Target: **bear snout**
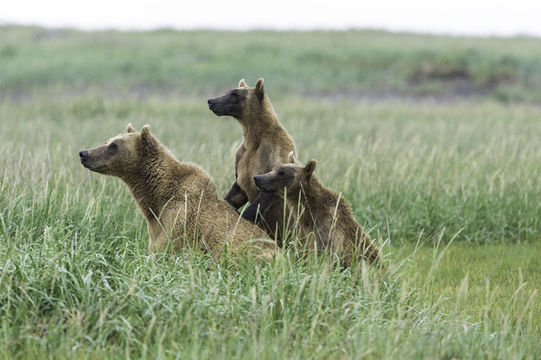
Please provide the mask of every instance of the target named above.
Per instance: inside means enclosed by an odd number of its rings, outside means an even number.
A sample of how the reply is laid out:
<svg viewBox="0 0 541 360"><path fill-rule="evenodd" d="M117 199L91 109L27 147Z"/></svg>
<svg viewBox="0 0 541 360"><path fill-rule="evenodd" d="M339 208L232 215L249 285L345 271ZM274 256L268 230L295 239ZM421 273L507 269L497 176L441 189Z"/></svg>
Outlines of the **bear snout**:
<svg viewBox="0 0 541 360"><path fill-rule="evenodd" d="M272 178L268 179L268 175L264 174L260 174L262 175L257 175L253 177L253 179L257 188L261 191L265 193L272 193L276 191L276 184L274 184L274 182Z"/></svg>
<svg viewBox="0 0 541 360"><path fill-rule="evenodd" d="M86 150L81 150L79 153L80 158L82 159L88 155L88 151Z"/></svg>
<svg viewBox="0 0 541 360"><path fill-rule="evenodd" d="M216 99L208 99L208 106L211 111L216 113L214 108L216 103L215 100Z"/></svg>
<svg viewBox="0 0 541 360"><path fill-rule="evenodd" d="M263 175L258 175L253 177L256 187L260 190L264 192L266 192L270 191L268 184L265 184L264 180Z"/></svg>

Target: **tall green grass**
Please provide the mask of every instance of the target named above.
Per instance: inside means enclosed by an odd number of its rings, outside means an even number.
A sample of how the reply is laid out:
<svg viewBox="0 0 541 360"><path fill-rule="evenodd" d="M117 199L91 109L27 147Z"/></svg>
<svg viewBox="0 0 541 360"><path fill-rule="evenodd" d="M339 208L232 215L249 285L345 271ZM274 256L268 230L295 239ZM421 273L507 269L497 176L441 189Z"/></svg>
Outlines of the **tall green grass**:
<svg viewBox="0 0 541 360"><path fill-rule="evenodd" d="M314 158L320 162L317 172L324 184L342 193L352 203L355 215L364 225L385 237L391 236L393 241L410 242L418 238L433 240L443 228L445 241L458 232L456 241L475 243L499 243L530 242L538 240L541 227L541 151L533 134L541 132L541 125L538 121L541 111L533 106L506 106L491 102L456 104L363 103L319 101L278 97L274 102L283 123L296 141L300 160L304 162ZM78 162L77 151L102 143L110 137L123 131L128 121L140 126L150 122L154 131L179 159L201 164L214 178L220 193L224 195L235 178L232 168L234 152L240 137L240 128L234 119L216 117L208 110L204 100L154 98L143 103L118 100L106 101L89 97L79 97L74 100L28 103L22 106L5 102L0 108L4 117L0 129L7 140L3 145L2 170L27 186L30 179L42 184L50 176L65 176L61 183L73 190L97 176L86 173ZM93 190L87 196L94 196Z"/></svg>
<svg viewBox="0 0 541 360"><path fill-rule="evenodd" d="M321 358L423 358L446 357L533 358L541 354L539 342L541 313L537 296L539 285L539 187L540 155L533 132L539 131L536 119L540 110L529 106L509 107L490 102L453 105L434 104L326 102L276 97L275 105L284 123L296 140L300 159L319 158L318 175L326 185L344 194L351 202L357 218L383 248L389 270L385 275L371 269L352 268L342 272L329 267L324 259L301 262L288 256L266 267L254 263L253 259L226 258L219 262L193 252L168 257L148 254L146 226L125 186L117 179L90 173L79 165L77 151L96 145L124 129L127 122L152 124L154 133L182 160L198 162L211 173L222 195L233 180L233 154L240 132L234 120L212 116L202 100L154 98L141 103L128 100L108 100L92 97L2 104L0 129L5 140L0 146L2 173L0 191L0 313L0 353L5 357L93 358L97 357L246 358L316 357Z"/></svg>
<svg viewBox="0 0 541 360"><path fill-rule="evenodd" d="M352 268L344 271L329 267L325 259L302 261L286 256L267 266L261 266L249 258L225 258L217 262L198 253L189 252L173 256L156 256L146 253L147 234L142 220L122 185L107 179L71 189L65 185L65 177L53 178L36 191L21 191L16 203L8 204L2 211L0 306L1 315L0 352L4 358L17 357L93 358L97 357L244 358L316 357L321 358L397 357L420 358L449 357L532 358L540 355L539 324L541 312L535 291L539 281L538 245L494 247L457 246L448 249L439 241L432 247L385 247L389 272L383 274L371 269ZM501 267L494 261L501 255L509 256ZM7 187L2 189L3 197L13 190Z"/></svg>

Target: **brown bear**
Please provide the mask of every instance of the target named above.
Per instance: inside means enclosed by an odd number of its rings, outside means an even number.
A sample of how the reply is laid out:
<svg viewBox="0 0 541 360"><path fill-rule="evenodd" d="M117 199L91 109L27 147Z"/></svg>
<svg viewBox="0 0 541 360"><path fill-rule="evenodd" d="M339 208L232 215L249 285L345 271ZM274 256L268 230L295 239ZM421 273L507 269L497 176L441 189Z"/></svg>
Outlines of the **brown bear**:
<svg viewBox="0 0 541 360"><path fill-rule="evenodd" d="M272 105L264 90L264 81L261 77L256 83L255 87L250 87L241 79L238 87L230 90L223 96L208 100L209 109L219 116L231 116L237 119L242 128L243 134L242 141L236 152L235 163L235 181L224 199L237 210L249 201L251 205L243 211L242 216L247 219L253 221L257 219L257 223L261 226L281 245L281 241L287 234L288 215L284 213L284 200L273 194L263 194L258 190L253 181L255 175L268 172L276 165L287 162L288 154L295 151L294 141L280 123Z"/></svg>
<svg viewBox="0 0 541 360"><path fill-rule="evenodd" d="M146 219L150 238L149 251L171 250L177 251L185 247L193 247L218 257L224 252L226 245L229 252L233 254L254 251L256 255L268 258L272 257L277 248L275 244L263 230L240 217L226 202L218 197L215 186L211 178L205 171L195 164L178 162L166 147L151 134L148 124L138 134L130 124L127 129L127 133L118 135L108 140L105 144L92 149L79 152L81 164L91 171L118 177L126 183Z"/></svg>
<svg viewBox="0 0 541 360"><path fill-rule="evenodd" d="M339 258L346 267L358 260L364 260L370 263L381 263L378 249L364 232L353 216L348 202L339 194L324 187L313 173L318 163L314 160L310 161L304 166L297 163L292 152L289 156L289 163L276 166L271 172L253 177L255 184L263 192L275 193L285 197L296 219L297 235L302 249L307 251L328 249L333 257Z"/></svg>

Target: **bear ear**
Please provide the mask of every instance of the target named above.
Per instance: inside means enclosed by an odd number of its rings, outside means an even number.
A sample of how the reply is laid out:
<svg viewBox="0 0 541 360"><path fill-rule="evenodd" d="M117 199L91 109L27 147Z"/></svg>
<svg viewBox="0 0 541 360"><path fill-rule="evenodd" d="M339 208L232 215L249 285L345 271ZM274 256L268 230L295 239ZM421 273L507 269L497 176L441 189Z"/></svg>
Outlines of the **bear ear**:
<svg viewBox="0 0 541 360"><path fill-rule="evenodd" d="M292 164L295 164L296 163L296 159L293 151L290 151L288 155L288 162Z"/></svg>
<svg viewBox="0 0 541 360"><path fill-rule="evenodd" d="M238 87L242 88L247 87L248 87L248 86L245 81L245 79L241 79L239 82L239 83Z"/></svg>
<svg viewBox="0 0 541 360"><path fill-rule="evenodd" d="M127 128L126 132L129 133L135 133L136 131L133 127L131 123L130 122L127 126Z"/></svg>
<svg viewBox="0 0 541 360"><path fill-rule="evenodd" d="M150 136L150 125L146 124L148 125L144 125L141 131L141 135L144 137Z"/></svg>
<svg viewBox="0 0 541 360"><path fill-rule="evenodd" d="M315 160L311 160L305 165L304 170L305 173L308 179L311 177L317 165L317 161Z"/></svg>
<svg viewBox="0 0 541 360"><path fill-rule="evenodd" d="M149 142L152 138L152 136L150 132L150 126L148 125L144 125L141 131L141 138L145 141Z"/></svg>
<svg viewBox="0 0 541 360"><path fill-rule="evenodd" d="M150 131L150 126L148 125L143 126L143 127L141 131L141 140L144 146L148 149L154 148L156 143L156 141Z"/></svg>
<svg viewBox="0 0 541 360"><path fill-rule="evenodd" d="M263 78L259 78L256 83L255 87L255 91L259 101L263 101L264 95L264 80Z"/></svg>

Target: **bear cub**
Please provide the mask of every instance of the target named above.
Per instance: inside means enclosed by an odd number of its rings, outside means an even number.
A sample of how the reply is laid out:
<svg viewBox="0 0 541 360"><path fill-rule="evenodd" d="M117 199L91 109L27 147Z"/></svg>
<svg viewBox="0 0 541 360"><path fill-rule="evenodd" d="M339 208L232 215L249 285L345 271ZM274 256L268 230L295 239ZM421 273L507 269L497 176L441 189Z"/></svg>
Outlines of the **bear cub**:
<svg viewBox="0 0 541 360"><path fill-rule="evenodd" d="M289 156L289 163L276 166L272 171L254 177L255 184L262 192L273 193L285 197L296 218L297 233L300 243L301 250L308 251L313 250L320 251L328 249L332 257L340 259L343 265L347 267L360 260L366 261L370 264L381 263L379 251L355 219L348 203L343 197L323 186L314 174L317 163L315 160L310 161L304 166L297 163L292 152Z"/></svg>
<svg viewBox="0 0 541 360"><path fill-rule="evenodd" d="M243 135L241 143L237 149L235 159L235 181L224 199L237 210L249 201L251 205L243 211L242 216L251 221L257 219L257 223L266 230L271 237L276 238L280 246L283 237L287 236L287 228L288 213L284 214L284 203L282 199L274 194L260 192L253 180L254 175L268 172L276 165L287 162L289 152L295 153L295 146L293 140L280 123L272 105L264 90L264 80L260 78L254 87L249 87L244 80L240 81L238 87L230 90L223 96L208 100L210 110L219 116L232 116L238 121L242 128Z"/></svg>

